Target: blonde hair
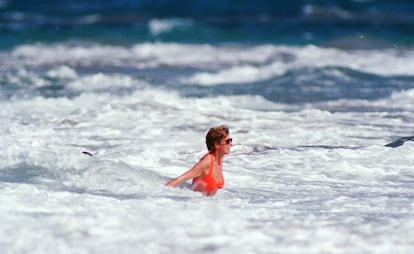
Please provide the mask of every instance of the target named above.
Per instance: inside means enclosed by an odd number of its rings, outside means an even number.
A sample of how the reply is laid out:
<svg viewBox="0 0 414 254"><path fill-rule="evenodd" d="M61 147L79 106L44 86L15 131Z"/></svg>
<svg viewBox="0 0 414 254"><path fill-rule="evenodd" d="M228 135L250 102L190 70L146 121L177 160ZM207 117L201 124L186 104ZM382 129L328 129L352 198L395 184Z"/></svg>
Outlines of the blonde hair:
<svg viewBox="0 0 414 254"><path fill-rule="evenodd" d="M221 125L219 126L210 128L206 136L206 142L207 148L209 152L214 152L215 150L215 144L218 143L229 134L229 130L227 126L223 125Z"/></svg>

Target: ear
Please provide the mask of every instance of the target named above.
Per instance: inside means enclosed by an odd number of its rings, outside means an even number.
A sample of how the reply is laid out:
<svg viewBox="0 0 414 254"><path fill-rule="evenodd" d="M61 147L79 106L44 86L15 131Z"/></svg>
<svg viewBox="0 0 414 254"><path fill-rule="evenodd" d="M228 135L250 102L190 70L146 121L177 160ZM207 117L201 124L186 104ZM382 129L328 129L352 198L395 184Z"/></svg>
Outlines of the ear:
<svg viewBox="0 0 414 254"><path fill-rule="evenodd" d="M219 143L215 142L214 145L216 151L219 149L220 145Z"/></svg>

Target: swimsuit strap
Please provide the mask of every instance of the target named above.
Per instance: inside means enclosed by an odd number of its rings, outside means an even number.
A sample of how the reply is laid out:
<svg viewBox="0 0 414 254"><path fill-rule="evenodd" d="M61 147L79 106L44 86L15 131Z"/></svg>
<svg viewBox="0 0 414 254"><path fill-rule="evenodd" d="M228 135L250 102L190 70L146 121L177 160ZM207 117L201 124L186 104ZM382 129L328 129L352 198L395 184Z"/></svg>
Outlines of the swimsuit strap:
<svg viewBox="0 0 414 254"><path fill-rule="evenodd" d="M214 160L215 156L214 158L214 154L210 154L210 166L209 173L207 173L211 175L212 173Z"/></svg>

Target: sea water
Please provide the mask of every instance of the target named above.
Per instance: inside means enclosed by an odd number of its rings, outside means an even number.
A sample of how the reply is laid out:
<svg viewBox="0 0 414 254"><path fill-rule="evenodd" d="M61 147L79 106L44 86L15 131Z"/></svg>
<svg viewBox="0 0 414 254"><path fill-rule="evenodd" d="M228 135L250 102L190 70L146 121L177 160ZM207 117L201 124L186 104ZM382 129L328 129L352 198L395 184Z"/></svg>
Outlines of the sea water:
<svg viewBox="0 0 414 254"><path fill-rule="evenodd" d="M411 253L414 249L414 142L408 141L395 149L384 145L405 136L412 136L414 127L414 39L404 30L412 24L409 14L414 9L410 0L395 4L390 1L335 1L330 6L314 2L285 4L220 1L187 3L183 9L161 7L146 1L93 1L81 4L69 0L56 3L47 0L37 6L1 1L0 102L0 253L349 253ZM192 167L206 151L204 139L208 128L221 124L229 126L234 143L224 162L225 186L211 198L185 188L166 188L164 183ZM327 46L352 32L351 41L341 39L341 46ZM375 21L366 17L389 17Z"/></svg>

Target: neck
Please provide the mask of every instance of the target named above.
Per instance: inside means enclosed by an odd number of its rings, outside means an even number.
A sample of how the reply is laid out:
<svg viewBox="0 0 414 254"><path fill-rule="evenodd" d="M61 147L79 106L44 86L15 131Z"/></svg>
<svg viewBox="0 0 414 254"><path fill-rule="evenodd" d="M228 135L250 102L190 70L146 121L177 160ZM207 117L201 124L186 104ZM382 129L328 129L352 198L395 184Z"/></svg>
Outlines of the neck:
<svg viewBox="0 0 414 254"><path fill-rule="evenodd" d="M216 151L211 154L213 154L218 165L221 165L223 160L224 154L220 153L217 151Z"/></svg>

